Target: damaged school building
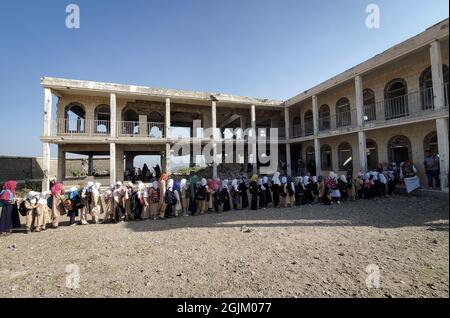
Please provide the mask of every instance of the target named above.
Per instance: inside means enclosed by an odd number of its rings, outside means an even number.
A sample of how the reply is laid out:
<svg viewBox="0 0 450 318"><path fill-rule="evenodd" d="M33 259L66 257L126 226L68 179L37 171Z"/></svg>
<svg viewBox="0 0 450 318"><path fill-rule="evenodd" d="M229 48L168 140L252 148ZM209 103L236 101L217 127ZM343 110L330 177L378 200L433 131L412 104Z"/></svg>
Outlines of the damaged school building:
<svg viewBox="0 0 450 318"><path fill-rule="evenodd" d="M317 174L325 175L332 170L341 173L351 170L355 172L375 169L380 162L404 162L409 159L416 166L423 185L427 185L424 164L424 153L427 148L439 156L442 188L448 189L449 155L448 122L449 84L449 39L448 18L421 33L350 69L320 84L285 101L236 96L205 92L188 91L45 77L40 80L44 90L44 132L41 138L43 149L44 190L49 188L50 144L56 144L58 149L57 178L60 182L65 180L65 160L70 153L88 156L90 174L92 174L92 163L95 157L109 156L109 181L122 180L125 169L132 168L134 157L141 155L160 155L163 170L171 172L171 146L182 139L189 144L195 140L200 140L202 147L210 142L224 139L224 130L239 128L278 128L278 158L287 163L287 174L297 175L297 159L302 158L304 163L314 163ZM195 121L200 121L203 128L212 128L221 132L208 136L199 134L193 129ZM180 127L189 130L189 136L178 137L175 130ZM217 174L217 165L213 166L213 174ZM249 162L248 156L244 156L244 164ZM258 165L252 165L255 173Z"/></svg>

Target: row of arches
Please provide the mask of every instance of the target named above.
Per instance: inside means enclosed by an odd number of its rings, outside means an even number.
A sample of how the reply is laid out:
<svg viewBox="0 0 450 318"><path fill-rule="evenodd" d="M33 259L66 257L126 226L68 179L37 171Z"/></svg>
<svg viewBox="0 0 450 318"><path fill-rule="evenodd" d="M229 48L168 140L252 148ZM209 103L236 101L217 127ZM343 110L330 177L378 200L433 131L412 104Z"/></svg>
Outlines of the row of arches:
<svg viewBox="0 0 450 318"><path fill-rule="evenodd" d="M366 121L372 121L377 120L377 108L384 107L384 119L389 120L407 116L409 115L409 109L408 88L406 80L401 78L397 78L390 81L385 85L384 92L384 100L381 104L376 101L374 90L368 88L363 90L363 102ZM434 104L433 85L431 67L429 67L421 73L419 80L420 84L420 106L421 110L434 109ZM346 96L338 100L335 105L336 115L335 119L337 128L348 126L352 125L351 106L350 101ZM329 105L325 104L320 106L318 113L319 117L319 131L325 131L331 129L331 114ZM305 136L312 135L314 131L313 126L313 111L309 110L305 112L303 121ZM294 136L301 136L301 118L297 116L293 118ZM443 65L444 84L448 85L449 81L449 66ZM449 91L446 90L445 102L448 104L449 96Z"/></svg>
<svg viewBox="0 0 450 318"><path fill-rule="evenodd" d="M65 128L65 132L73 132L82 133L86 132L86 111L84 105L74 102L66 106L64 110ZM95 133L102 134L110 134L110 125L111 115L110 106L105 104L99 104L94 111L94 123L93 128ZM122 112L122 121L128 123L123 125L121 133L128 134L139 134L139 115L137 111L131 107L127 107ZM147 121L151 123L162 123L165 119L159 112L153 111L147 116Z"/></svg>
<svg viewBox="0 0 450 318"><path fill-rule="evenodd" d="M388 161L399 164L408 160L412 160L412 148L411 143L408 137L401 135L390 138L387 147ZM347 142L342 142L338 147L337 151L338 157L338 171L344 171L353 170L353 150L351 145ZM366 144L367 165L369 170L376 169L379 163L378 154L378 146L375 140L367 139ZM333 161L332 150L330 145L325 144L321 146L320 152L321 166L321 170L326 171L333 171ZM423 141L423 152L429 149L432 153L437 154L438 152L438 143L436 130L426 135ZM315 153L313 145L306 148L306 162L315 162Z"/></svg>

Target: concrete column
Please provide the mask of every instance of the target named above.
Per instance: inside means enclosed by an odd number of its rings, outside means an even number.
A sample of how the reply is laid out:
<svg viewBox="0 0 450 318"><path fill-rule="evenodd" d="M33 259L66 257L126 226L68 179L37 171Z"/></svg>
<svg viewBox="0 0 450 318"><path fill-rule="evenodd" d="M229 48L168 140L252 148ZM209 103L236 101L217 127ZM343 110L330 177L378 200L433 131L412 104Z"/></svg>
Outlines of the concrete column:
<svg viewBox="0 0 450 318"><path fill-rule="evenodd" d="M125 169L130 170L128 169L133 169L134 167L134 155L133 155L129 153L128 152L125 156Z"/></svg>
<svg viewBox="0 0 450 318"><path fill-rule="evenodd" d="M316 174L317 176L321 175L321 160L320 143L320 139L316 138L315 137L314 142L315 156Z"/></svg>
<svg viewBox="0 0 450 318"><path fill-rule="evenodd" d="M114 143L110 143L110 184L114 184L114 183L119 180L116 180L116 144Z"/></svg>
<svg viewBox="0 0 450 318"><path fill-rule="evenodd" d="M149 132L148 130L147 115L139 115L139 132L141 136L148 136Z"/></svg>
<svg viewBox="0 0 450 318"><path fill-rule="evenodd" d="M356 76L355 79L355 91L356 103L357 123L358 127L363 127L365 122L364 119L364 108L363 89L362 80L361 76Z"/></svg>
<svg viewBox="0 0 450 318"><path fill-rule="evenodd" d="M88 176L93 176L94 172L94 161L93 154L89 154L88 157Z"/></svg>
<svg viewBox="0 0 450 318"><path fill-rule="evenodd" d="M318 100L316 95L312 96L312 105L313 115L313 119L314 135L317 135L319 132L319 121L318 104Z"/></svg>
<svg viewBox="0 0 450 318"><path fill-rule="evenodd" d="M171 122L171 118L170 114L171 110L171 103L170 98L166 98L165 103L166 103L165 114L165 131L164 138L169 138L170 128Z"/></svg>
<svg viewBox="0 0 450 318"><path fill-rule="evenodd" d="M449 152L448 119L446 118L441 118L436 120L436 125L438 141L438 148L440 164L440 171L441 189L443 190L448 189L448 184L449 162Z"/></svg>
<svg viewBox="0 0 450 318"><path fill-rule="evenodd" d="M57 181L61 182L64 181L65 177L65 171L66 167L65 162L66 156L66 152L62 151L61 147L59 145L58 147L57 170Z"/></svg>
<svg viewBox="0 0 450 318"><path fill-rule="evenodd" d="M287 171L287 175L290 176L292 175L291 162L291 148L289 143L287 143L286 146L286 159ZM289 142L290 136L290 119L289 108L286 107L284 111L285 113L285 123L286 137L286 141Z"/></svg>
<svg viewBox="0 0 450 318"><path fill-rule="evenodd" d="M257 140L256 121L256 107L255 105L251 105L251 126L253 131L252 132L252 141L251 139L252 147L253 161L251 162L253 166L253 175L257 174L257 143L256 145Z"/></svg>
<svg viewBox="0 0 450 318"><path fill-rule="evenodd" d="M45 87L44 92L44 137L47 137L51 135L51 125L52 105L52 94L51 89Z"/></svg>
<svg viewBox="0 0 450 318"><path fill-rule="evenodd" d="M43 173L42 187L42 191L49 191L50 189L49 183L50 173L50 144L48 143L43 143L43 161L42 165Z"/></svg>
<svg viewBox="0 0 450 318"><path fill-rule="evenodd" d="M111 138L116 138L117 136L117 108L116 95L115 93L111 93L110 96L110 126L111 124L110 128Z"/></svg>
<svg viewBox="0 0 450 318"><path fill-rule="evenodd" d="M171 158L171 147L169 143L166 143L165 148L165 162L164 166L165 173L169 174L167 175L171 174L170 162Z"/></svg>
<svg viewBox="0 0 450 318"><path fill-rule="evenodd" d="M366 173L368 169L367 166L367 161L366 142L366 135L364 131L360 131L359 133L358 131L359 154L360 170L361 172Z"/></svg>
<svg viewBox="0 0 450 318"><path fill-rule="evenodd" d="M216 141L217 137L217 119L216 110L217 106L216 101L212 101L211 114L212 127L213 145L213 178L216 179L217 177L217 165L218 167L217 160L217 145Z"/></svg>
<svg viewBox="0 0 450 318"><path fill-rule="evenodd" d="M435 109L440 109L444 108L445 104L444 82L443 73L442 61L441 46L439 41L434 41L430 47L430 54L431 64L432 78L434 101L434 105Z"/></svg>

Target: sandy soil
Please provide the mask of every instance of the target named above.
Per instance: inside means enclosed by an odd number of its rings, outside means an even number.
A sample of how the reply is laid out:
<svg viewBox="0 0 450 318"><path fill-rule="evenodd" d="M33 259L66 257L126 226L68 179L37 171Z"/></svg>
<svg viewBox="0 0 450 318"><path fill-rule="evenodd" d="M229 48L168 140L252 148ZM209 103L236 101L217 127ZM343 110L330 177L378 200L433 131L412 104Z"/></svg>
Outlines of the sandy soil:
<svg viewBox="0 0 450 318"><path fill-rule="evenodd" d="M447 201L420 197L397 197L390 199L371 201L350 202L340 206L317 206L287 209L272 209L253 211L241 211L155 221L65 227L27 235L20 233L0 238L0 297L267 297L449 297L449 214ZM76 264L80 271L79 289L66 288L66 268L67 264ZM369 275L366 269L371 264L378 266L380 275L380 288L367 289L366 281Z"/></svg>

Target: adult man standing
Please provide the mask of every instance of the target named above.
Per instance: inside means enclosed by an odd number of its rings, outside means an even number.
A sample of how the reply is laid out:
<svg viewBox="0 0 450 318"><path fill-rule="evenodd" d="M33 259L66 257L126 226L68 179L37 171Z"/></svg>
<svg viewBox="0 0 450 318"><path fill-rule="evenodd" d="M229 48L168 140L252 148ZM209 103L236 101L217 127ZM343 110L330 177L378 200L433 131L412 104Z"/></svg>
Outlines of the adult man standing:
<svg viewBox="0 0 450 318"><path fill-rule="evenodd" d="M425 153L425 156L424 165L428 181L428 186L433 189L433 179L435 184L435 185L438 189L440 186L440 174L439 159L437 155L433 154L431 150L427 149Z"/></svg>

